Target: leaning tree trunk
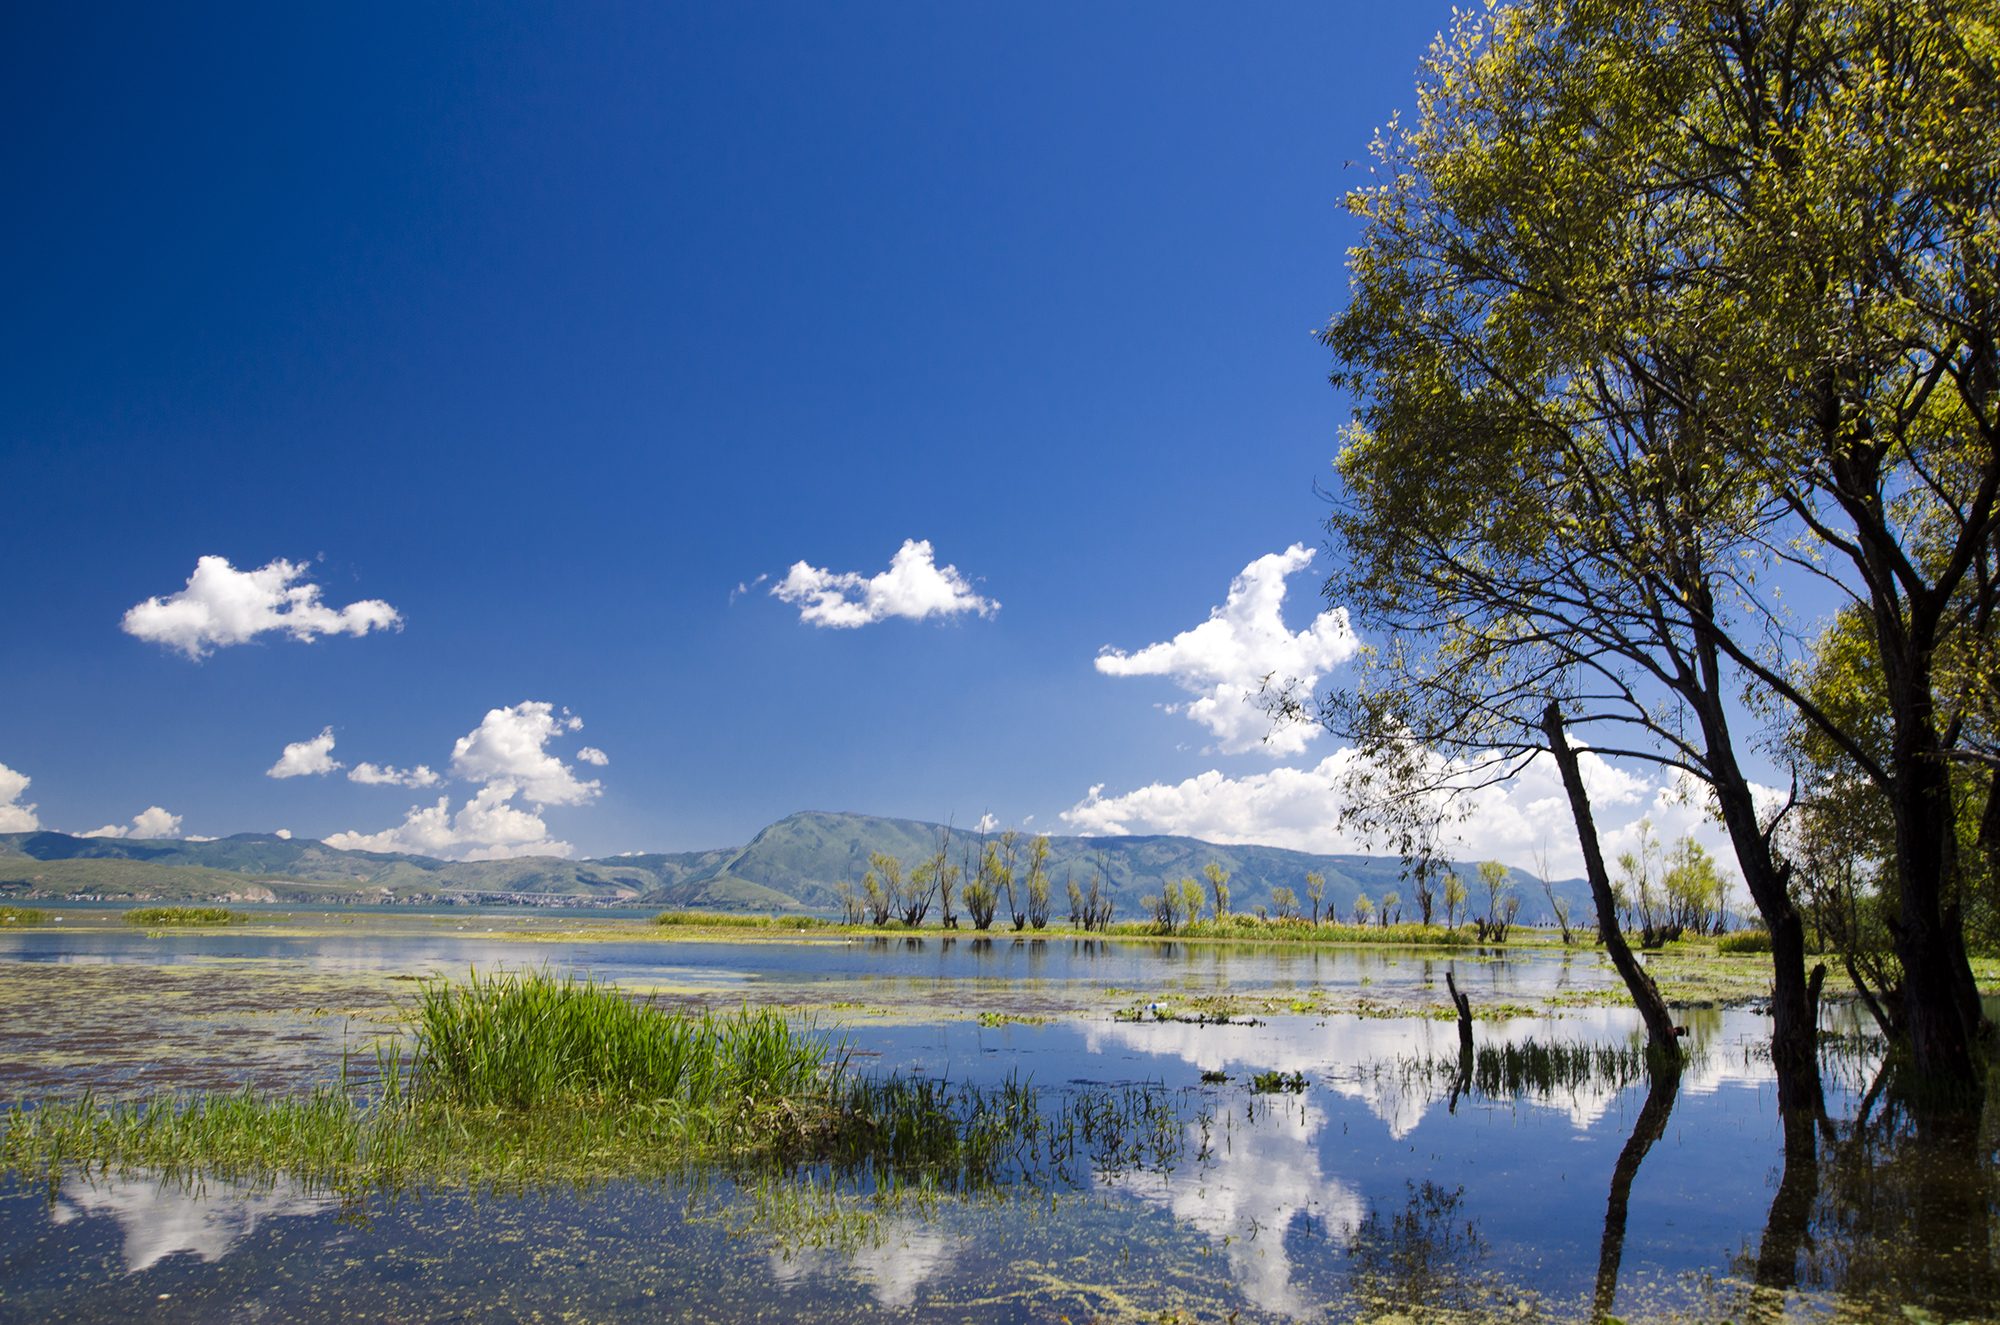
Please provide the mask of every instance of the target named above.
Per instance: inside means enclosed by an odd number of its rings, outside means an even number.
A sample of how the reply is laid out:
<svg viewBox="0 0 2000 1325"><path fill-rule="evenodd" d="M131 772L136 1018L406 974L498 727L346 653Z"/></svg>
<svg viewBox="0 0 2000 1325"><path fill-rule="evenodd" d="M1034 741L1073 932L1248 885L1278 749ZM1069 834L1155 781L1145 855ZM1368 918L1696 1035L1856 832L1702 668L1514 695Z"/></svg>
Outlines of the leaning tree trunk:
<svg viewBox="0 0 2000 1325"><path fill-rule="evenodd" d="M1576 756L1566 741L1563 722L1558 705L1552 701L1545 710L1542 726L1569 797L1597 913L1600 938L1646 1023L1651 1047L1678 1063L1680 1055L1678 1036L1670 1012L1655 984L1626 944L1617 922L1615 901Z"/></svg>

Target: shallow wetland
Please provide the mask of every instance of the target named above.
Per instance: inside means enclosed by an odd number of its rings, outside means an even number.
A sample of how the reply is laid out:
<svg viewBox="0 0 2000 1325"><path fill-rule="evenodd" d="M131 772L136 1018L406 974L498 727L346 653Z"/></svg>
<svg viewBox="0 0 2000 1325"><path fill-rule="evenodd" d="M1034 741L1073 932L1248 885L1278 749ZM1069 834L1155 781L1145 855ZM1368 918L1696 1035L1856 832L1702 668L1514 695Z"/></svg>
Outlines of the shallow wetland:
<svg viewBox="0 0 2000 1325"><path fill-rule="evenodd" d="M1006 1134L977 1165L929 1170L888 1156L724 1157L639 1173L391 1183L75 1164L14 1173L0 1201L0 1319L319 1320L809 1320L1068 1321L1985 1319L2000 1288L1995 1111L1927 1113L1883 1087L1877 1047L1837 1004L1827 1011L1827 1118L1790 1134L1775 1108L1753 962L1691 962L1678 984L1691 1055L1676 1080L1649 1076L1614 974L1588 949L1416 950L1079 939L674 931L603 913L246 911L249 924L164 932L124 927L113 909L63 908L64 923L0 935L0 1071L9 1101L124 1097L363 1080L378 1043L404 1042L424 980L500 970L577 972L669 1005L774 1006L845 1046L849 1074L929 1082L1005 1104ZM1474 1057L1463 1060L1442 985L1449 968L1480 1014Z"/></svg>

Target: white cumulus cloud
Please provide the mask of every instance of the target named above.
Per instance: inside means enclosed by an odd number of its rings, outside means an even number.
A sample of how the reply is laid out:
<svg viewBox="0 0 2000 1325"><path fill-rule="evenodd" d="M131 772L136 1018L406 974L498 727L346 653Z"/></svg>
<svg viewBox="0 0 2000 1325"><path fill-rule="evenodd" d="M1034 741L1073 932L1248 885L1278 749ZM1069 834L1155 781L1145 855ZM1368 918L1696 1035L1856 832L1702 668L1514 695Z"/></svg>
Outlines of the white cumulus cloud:
<svg viewBox="0 0 2000 1325"><path fill-rule="evenodd" d="M1264 677L1296 681L1309 690L1322 674L1354 655L1359 647L1344 608L1321 612L1308 628L1293 635L1281 615L1287 577L1309 566L1314 554L1301 543L1282 552L1257 558L1232 581L1225 604L1212 610L1207 622L1130 654L1107 646L1096 660L1096 670L1111 676L1166 676L1197 698L1168 710L1181 711L1215 735L1221 753L1238 753L1261 746L1273 758L1300 753L1322 730L1306 722L1273 726L1270 717L1253 702Z"/></svg>
<svg viewBox="0 0 2000 1325"><path fill-rule="evenodd" d="M265 773L273 779L284 779L308 775L323 775L345 766L332 758L331 753L335 743L332 727L328 726L317 736L309 740L287 744L277 762Z"/></svg>
<svg viewBox="0 0 2000 1325"><path fill-rule="evenodd" d="M1175 784L1156 783L1107 799L1101 784L1060 817L1079 832L1091 835L1165 834L1191 836L1218 843L1260 844L1326 854L1377 853L1384 847L1343 830L1339 821L1344 804L1342 786L1358 755L1344 748L1309 768L1281 768L1233 779L1213 769ZM1581 874L1583 868L1567 797L1551 760L1539 756L1511 780L1471 794L1469 819L1450 826L1464 846L1446 852L1461 859L1492 859L1532 871L1537 850L1547 848L1550 868L1559 878ZM1625 830L1621 821L1634 819L1656 794L1655 786L1587 751L1579 751L1579 761L1609 853Z"/></svg>
<svg viewBox="0 0 2000 1325"><path fill-rule="evenodd" d="M492 860L528 856L568 856L576 849L569 843L552 839L540 814L510 804L516 790L510 783L485 786L454 815L449 795L439 797L435 805L410 807L403 824L371 835L347 831L326 837L326 844L337 849L412 854L460 860Z"/></svg>
<svg viewBox="0 0 2000 1325"><path fill-rule="evenodd" d="M29 777L0 764L0 832L32 832L40 829L35 804L20 805L19 800L32 781Z"/></svg>
<svg viewBox="0 0 2000 1325"><path fill-rule="evenodd" d="M572 769L544 748L558 734L580 728L581 720L566 712L559 718L552 704L531 701L488 711L478 727L455 743L449 770L455 777L484 785L454 813L448 794L430 806L411 806L402 824L376 833L342 832L325 839L336 849L407 853L462 860L490 860L532 855L568 856L575 850L571 843L552 839L541 815L543 805L583 804L601 794L600 782L579 780ZM423 764L406 773L362 764L349 774L351 779L415 786L435 784L438 776ZM533 806L527 809L513 802L518 795Z"/></svg>
<svg viewBox="0 0 2000 1325"><path fill-rule="evenodd" d="M256 570L238 571L222 556L202 556L183 590L164 598L152 597L128 610L121 623L123 631L142 639L157 642L197 660L217 648L240 644L267 632L281 631L302 642L333 634L365 635L371 630L401 629L402 618L395 608L380 600L362 600L336 610L320 602L320 586L301 582L309 567L279 558Z"/></svg>
<svg viewBox="0 0 2000 1325"><path fill-rule="evenodd" d="M525 702L518 705L489 711L477 728L454 744L451 773L468 781L489 784L506 783L522 791L530 801L545 804L578 804L601 794L598 781L580 782L571 769L543 747L562 731L581 727L581 719L557 720L551 703Z"/></svg>
<svg viewBox="0 0 2000 1325"><path fill-rule="evenodd" d="M367 785L395 785L413 788L424 788L437 785L441 779L437 773L425 765L419 764L409 770L399 770L392 766L378 766L368 761L355 766L347 775L350 781Z"/></svg>
<svg viewBox="0 0 2000 1325"><path fill-rule="evenodd" d="M610 761L608 755L602 750L589 746L585 746L578 749L576 756L580 761L599 767L607 766Z"/></svg>
<svg viewBox="0 0 2000 1325"><path fill-rule="evenodd" d="M768 592L799 607L802 621L821 627L854 628L898 616L918 620L934 615L951 616L971 611L985 618L999 610L1000 604L978 595L955 566L937 567L930 541L906 540L892 559L889 570L869 578L854 572L837 573L800 561Z"/></svg>
<svg viewBox="0 0 2000 1325"><path fill-rule="evenodd" d="M178 837L183 816L171 814L160 806L152 806L134 817L130 826L108 825L79 835L83 837L153 839Z"/></svg>

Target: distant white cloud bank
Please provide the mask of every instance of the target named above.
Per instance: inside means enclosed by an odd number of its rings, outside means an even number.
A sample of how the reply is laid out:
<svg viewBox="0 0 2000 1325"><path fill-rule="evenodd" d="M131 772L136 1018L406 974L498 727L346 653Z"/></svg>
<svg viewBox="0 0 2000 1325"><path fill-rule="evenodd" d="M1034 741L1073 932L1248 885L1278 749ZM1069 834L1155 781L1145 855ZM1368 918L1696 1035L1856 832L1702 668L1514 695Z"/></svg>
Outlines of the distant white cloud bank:
<svg viewBox="0 0 2000 1325"><path fill-rule="evenodd" d="M459 860L491 860L533 855L569 856L574 845L552 839L540 812L547 805L582 805L602 794L598 780L584 780L546 748L551 739L582 728L581 719L565 712L558 718L552 704L532 701L488 711L479 726L453 744L450 775L482 787L454 813L450 795L440 796L434 805L410 807L402 824L376 833L342 832L325 839L337 849L419 854ZM408 772L360 764L349 776L355 781L414 786L434 785L440 778L423 764ZM605 762L580 752L578 757L589 763ZM531 808L514 804L521 795Z"/></svg>
<svg viewBox="0 0 2000 1325"><path fill-rule="evenodd" d="M1310 768L1282 768L1235 778L1214 769L1176 783L1156 783L1106 798L1101 784L1060 817L1075 831L1089 835L1165 834L1191 836L1218 843L1260 844L1325 854L1380 853L1386 847L1342 829L1343 784L1358 757L1352 749L1341 749ZM1551 760L1541 756L1514 778L1471 795L1468 818L1450 827L1464 849L1447 852L1468 859L1494 859L1532 870L1537 850L1546 850L1551 870L1563 878L1583 872L1567 797ZM1677 783L1657 786L1586 751L1579 751L1579 763L1600 822L1607 854L1613 856L1632 840L1635 820L1646 815L1664 839L1700 828L1706 820L1702 806L1686 797Z"/></svg>
<svg viewBox="0 0 2000 1325"><path fill-rule="evenodd" d="M1298 754L1322 732L1317 725L1296 722L1277 725L1254 701L1265 676L1282 683L1293 679L1309 691L1323 674L1354 656L1359 646L1344 608L1322 611L1305 630L1292 634L1282 616L1287 578L1310 565L1314 553L1299 543L1281 553L1269 554L1250 563L1231 583L1225 603L1198 626L1129 654L1108 645L1094 663L1099 672L1113 676L1166 676L1196 699L1167 707L1208 729L1221 753L1239 753L1258 748L1275 758Z"/></svg>
<svg viewBox="0 0 2000 1325"><path fill-rule="evenodd" d="M0 832L31 832L40 830L35 804L19 804L32 779L0 763Z"/></svg>
<svg viewBox="0 0 2000 1325"><path fill-rule="evenodd" d="M820 627L855 628L898 616L920 621L931 616L951 617L970 612L988 618L1000 609L1000 604L975 593L970 582L952 564L938 568L930 541L906 540L886 571L867 578L856 572L838 572L814 567L802 559L768 592L800 608L801 621Z"/></svg>
<svg viewBox="0 0 2000 1325"><path fill-rule="evenodd" d="M362 636L373 630L400 629L404 621L396 609L382 600L363 600L335 610L321 602L320 586L303 581L309 566L278 559L256 570L238 571L222 556L201 556L184 589L165 598L152 597L128 610L120 623L124 632L199 659L219 648L246 643L265 633L280 632L302 642L324 635L348 634Z"/></svg>
<svg viewBox="0 0 2000 1325"><path fill-rule="evenodd" d="M134 817L130 825L107 825L78 835L83 837L104 838L158 839L178 837L183 816L175 815L156 805L148 808Z"/></svg>

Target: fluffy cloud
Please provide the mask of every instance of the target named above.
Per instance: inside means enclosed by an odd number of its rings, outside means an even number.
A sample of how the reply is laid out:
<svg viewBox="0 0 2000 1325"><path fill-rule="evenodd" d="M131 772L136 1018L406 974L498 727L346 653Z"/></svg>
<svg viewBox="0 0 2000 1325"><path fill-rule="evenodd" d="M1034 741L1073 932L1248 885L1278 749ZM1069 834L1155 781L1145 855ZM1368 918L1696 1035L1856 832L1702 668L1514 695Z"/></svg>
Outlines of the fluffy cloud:
<svg viewBox="0 0 2000 1325"><path fill-rule="evenodd" d="M557 720L549 703L525 702L516 706L490 710L477 728L454 744L451 773L468 781L489 784L508 784L523 792L530 801L545 804L578 804L602 793L598 781L580 782L571 769L543 747L561 731L581 728L581 720L573 717Z"/></svg>
<svg viewBox="0 0 2000 1325"><path fill-rule="evenodd" d="M399 770L392 766L377 766L367 761L355 766L347 775L350 781L367 785L396 785L413 788L424 788L437 785L441 779L437 773L425 765L419 764L409 770Z"/></svg>
<svg viewBox="0 0 2000 1325"><path fill-rule="evenodd" d="M610 761L608 755L603 751L587 745L578 749L575 756L581 761L599 767L607 766Z"/></svg>
<svg viewBox="0 0 2000 1325"><path fill-rule="evenodd" d="M287 744L277 762L266 771L266 776L276 779L285 779L308 775L324 775L345 766L330 756L335 743L332 727L328 726L317 736L306 741Z"/></svg>
<svg viewBox="0 0 2000 1325"><path fill-rule="evenodd" d="M1157 783L1114 797L1104 798L1101 784L1061 817L1080 833L1109 836L1150 833L1192 836L1219 843L1253 843L1328 854L1365 853L1382 847L1341 829L1342 785L1357 756L1345 748L1310 768L1281 768L1233 779L1214 769L1176 784ZM1533 869L1536 851L1547 849L1551 870L1559 877L1583 873L1566 794L1551 760L1541 756L1510 781L1472 794L1469 819L1452 827L1464 846L1452 854ZM1605 849L1613 855L1641 810L1660 806L1662 790L1586 751L1579 751L1579 763L1605 835Z"/></svg>
<svg viewBox="0 0 2000 1325"><path fill-rule="evenodd" d="M327 845L343 850L407 853L462 860L493 860L527 856L569 856L575 849L571 843L551 839L540 814L510 804L518 790L509 783L497 783L484 787L454 815L451 811L451 797L442 795L433 806L411 806L402 825L373 834L342 832L325 838Z"/></svg>
<svg viewBox="0 0 2000 1325"><path fill-rule="evenodd" d="M1260 747L1274 758L1301 752L1322 729L1300 722L1277 726L1253 701L1265 676L1296 681L1309 690L1326 671L1352 657L1359 648L1344 608L1322 612L1306 630L1292 635L1281 616L1287 577L1309 566L1314 554L1301 543L1283 552L1259 557L1232 581L1226 602L1197 627L1128 655L1108 646L1095 661L1098 671L1113 676L1166 676L1198 699L1170 707L1209 729L1224 753L1237 753Z"/></svg>
<svg viewBox="0 0 2000 1325"><path fill-rule="evenodd" d="M552 839L540 812L544 805L583 804L602 793L599 781L579 781L573 770L544 748L557 735L582 728L582 720L566 712L559 718L551 704L532 701L488 711L478 727L455 743L449 771L460 780L483 784L480 791L453 814L450 796L441 796L433 806L411 806L402 825L371 834L346 831L325 839L337 849L409 853L464 860L489 860L531 855L569 856L573 844ZM349 774L352 780L414 786L433 785L438 776L423 764L406 773L362 764ZM517 794L532 804L532 810L512 803Z"/></svg>
<svg viewBox="0 0 2000 1325"><path fill-rule="evenodd" d="M40 829L35 804L19 805L19 799L25 792L32 779L0 763L0 832L31 832Z"/></svg>
<svg viewBox="0 0 2000 1325"><path fill-rule="evenodd" d="M134 817L130 826L108 825L79 835L83 837L152 839L177 837L183 816L171 814L160 806L152 806Z"/></svg>
<svg viewBox="0 0 2000 1325"><path fill-rule="evenodd" d="M854 572L837 573L800 561L768 592L800 607L802 621L822 627L853 628L899 616L919 621L931 615L950 616L968 612L990 617L1001 605L978 595L954 566L936 567L930 541L907 540L893 557L889 571L868 578Z"/></svg>
<svg viewBox="0 0 2000 1325"><path fill-rule="evenodd" d="M402 617L391 605L379 600L363 600L337 610L321 603L319 586L299 582L309 567L279 559L253 571L239 571L221 556L202 556L185 589L164 599L152 597L128 610L121 623L125 632L182 652L191 659L199 659L218 647L241 644L267 632L280 631L305 642L324 634L364 635L373 629L401 629Z"/></svg>

